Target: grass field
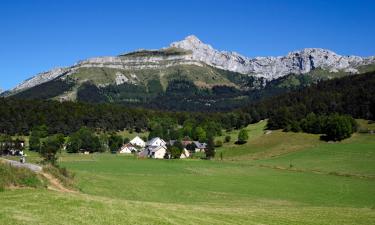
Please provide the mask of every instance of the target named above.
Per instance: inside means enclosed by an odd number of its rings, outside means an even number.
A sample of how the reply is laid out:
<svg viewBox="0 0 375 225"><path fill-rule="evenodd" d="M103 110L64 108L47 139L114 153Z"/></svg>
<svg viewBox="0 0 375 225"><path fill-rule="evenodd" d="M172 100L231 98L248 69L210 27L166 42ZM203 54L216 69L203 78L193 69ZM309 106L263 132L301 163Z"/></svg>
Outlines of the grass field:
<svg viewBox="0 0 375 225"><path fill-rule="evenodd" d="M375 135L365 134L356 134L351 138L339 143L328 143L320 141L318 135L286 133L280 131L264 134L265 121L248 127L250 137L248 143L239 146L234 144L237 131L229 132L233 140L217 150L218 154L222 153L225 159L208 161L192 159L182 160L143 160L132 157L106 154L82 155L62 155L59 163L76 173L76 185L80 193L61 193L42 189L14 189L0 192L0 224L153 224L304 224L343 224L364 225L375 224Z"/></svg>

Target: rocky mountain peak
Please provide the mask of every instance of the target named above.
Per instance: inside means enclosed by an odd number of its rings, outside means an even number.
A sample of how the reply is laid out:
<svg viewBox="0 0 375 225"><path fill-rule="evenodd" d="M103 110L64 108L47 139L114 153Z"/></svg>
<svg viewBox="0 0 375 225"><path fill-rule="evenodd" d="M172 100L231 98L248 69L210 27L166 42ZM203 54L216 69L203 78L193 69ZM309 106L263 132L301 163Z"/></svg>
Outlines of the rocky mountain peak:
<svg viewBox="0 0 375 225"><path fill-rule="evenodd" d="M194 35L188 35L184 40L176 42L174 42L169 46L172 47L179 48L187 50L197 51L204 50L213 50L213 48L211 46L204 43L198 38Z"/></svg>
<svg viewBox="0 0 375 225"><path fill-rule="evenodd" d="M331 72L337 72L342 71L350 73L358 73L358 67L371 64L375 64L375 57L342 56L330 50L318 48L307 48L300 50L291 52L284 56L272 57L261 57L249 58L234 52L220 51L215 49L210 45L206 44L194 35L189 35L184 39L170 44L170 48L177 48L187 50L188 54L178 55L157 56L152 50L148 54L146 50L135 55L138 57L132 57L130 53L124 56L102 57L93 58L81 61L71 67L55 69L47 72L41 73L34 77L25 81L13 89L12 92L20 91L52 80L58 78L63 78L75 73L82 68L109 68L115 70L119 70L122 74L126 71L137 71L147 69L165 69L171 66L186 65L204 66L208 65L216 68L244 74L250 76L262 77L268 80L272 80L290 74L301 74L308 73L312 70L319 68ZM123 75L118 75L117 84L127 82L131 82L131 79ZM167 47L160 50L168 49Z"/></svg>

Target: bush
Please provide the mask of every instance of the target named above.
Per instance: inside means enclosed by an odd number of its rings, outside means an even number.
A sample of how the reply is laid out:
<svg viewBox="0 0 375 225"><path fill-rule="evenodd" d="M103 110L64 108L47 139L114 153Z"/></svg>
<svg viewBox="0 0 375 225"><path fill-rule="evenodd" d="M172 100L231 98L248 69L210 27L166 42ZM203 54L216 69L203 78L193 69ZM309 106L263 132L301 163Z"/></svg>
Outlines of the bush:
<svg viewBox="0 0 375 225"><path fill-rule="evenodd" d="M122 146L123 144L123 140L121 136L115 134L111 134L109 138L109 142L108 140L110 150L112 153L116 153Z"/></svg>
<svg viewBox="0 0 375 225"><path fill-rule="evenodd" d="M231 136L227 135L226 137L225 135L225 143L227 143L231 141Z"/></svg>
<svg viewBox="0 0 375 225"><path fill-rule="evenodd" d="M243 144L247 142L248 138L248 133L245 129L241 129L238 135L237 145L238 144Z"/></svg>
<svg viewBox="0 0 375 225"><path fill-rule="evenodd" d="M83 126L80 130L70 136L67 146L67 152L72 153L77 153L81 151L97 152L100 151L102 147L100 143L99 137L97 137L93 131Z"/></svg>
<svg viewBox="0 0 375 225"><path fill-rule="evenodd" d="M340 141L350 137L352 133L356 132L357 126L355 121L352 117L335 114L333 114L327 118L327 120L326 124L324 128L324 134L325 132L327 140Z"/></svg>

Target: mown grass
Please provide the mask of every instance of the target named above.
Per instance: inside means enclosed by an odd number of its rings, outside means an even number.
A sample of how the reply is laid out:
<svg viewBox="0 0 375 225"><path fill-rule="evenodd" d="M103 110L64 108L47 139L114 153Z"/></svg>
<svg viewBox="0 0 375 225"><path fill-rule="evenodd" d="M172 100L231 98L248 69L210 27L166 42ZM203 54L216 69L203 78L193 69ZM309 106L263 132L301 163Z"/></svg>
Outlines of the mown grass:
<svg viewBox="0 0 375 225"><path fill-rule="evenodd" d="M264 128L266 120L248 127L250 137L248 143L241 145L234 144L238 131L231 131L232 141L217 149L224 154L224 160L213 160L209 161L196 159L178 160L156 160L138 159L134 157L108 154L78 155L61 154L60 164L76 174L75 181L81 193L61 193L40 189L7 191L0 193L0 224L228 224L333 224L342 225L346 224L361 225L375 224L375 178L371 177L375 174L375 136L368 134L356 134L350 139L336 143L327 143L319 140L319 135L275 131L265 135Z"/></svg>
<svg viewBox="0 0 375 225"><path fill-rule="evenodd" d="M245 129L248 131L249 137L247 143L240 145L235 144L239 131L237 130L226 133L222 137L218 138L224 140L224 136L229 135L231 136L231 142L227 143L224 143L223 147L217 148L217 154L223 154L224 159L229 160L253 160L274 157L288 153L301 150L322 143L319 138L319 135L315 135L302 133L287 133L280 131L265 131L267 121L262 121L256 124L250 125Z"/></svg>

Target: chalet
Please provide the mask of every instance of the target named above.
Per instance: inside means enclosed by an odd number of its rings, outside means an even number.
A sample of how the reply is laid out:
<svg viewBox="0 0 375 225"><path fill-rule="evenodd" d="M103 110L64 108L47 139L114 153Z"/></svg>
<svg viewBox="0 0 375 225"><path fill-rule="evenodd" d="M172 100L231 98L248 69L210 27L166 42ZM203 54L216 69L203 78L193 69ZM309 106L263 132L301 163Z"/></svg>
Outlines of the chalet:
<svg viewBox="0 0 375 225"><path fill-rule="evenodd" d="M162 139L158 137L154 137L156 138L153 138L146 143L146 148L152 146L166 146L167 143Z"/></svg>
<svg viewBox="0 0 375 225"><path fill-rule="evenodd" d="M132 139L129 143L133 145L134 146L140 147L143 148L147 145L146 144L139 136L136 136L136 137Z"/></svg>
<svg viewBox="0 0 375 225"><path fill-rule="evenodd" d="M147 142L146 145L145 149L141 152L139 154L140 157L146 157L158 159L163 159L165 156L167 152L166 142L162 139L158 137L155 137Z"/></svg>
<svg viewBox="0 0 375 225"><path fill-rule="evenodd" d="M130 154L138 151L138 149L130 143L126 143L128 144L125 144L120 148L119 153L122 154Z"/></svg>

